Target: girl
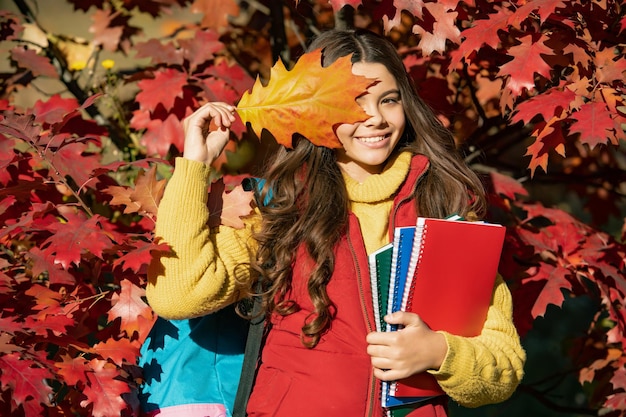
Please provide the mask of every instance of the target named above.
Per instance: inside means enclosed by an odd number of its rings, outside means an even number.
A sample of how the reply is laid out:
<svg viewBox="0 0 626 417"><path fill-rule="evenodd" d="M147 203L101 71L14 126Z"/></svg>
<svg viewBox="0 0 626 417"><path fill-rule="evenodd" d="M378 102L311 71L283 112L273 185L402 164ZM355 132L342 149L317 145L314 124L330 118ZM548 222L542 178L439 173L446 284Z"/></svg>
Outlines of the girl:
<svg viewBox="0 0 626 417"><path fill-rule="evenodd" d="M371 118L362 122L337 126L336 134L343 147L339 150L316 146L303 137L295 138L294 149L281 149L268 166L260 201L272 200L255 211L243 229L207 229L206 192L211 164L226 145L235 108L224 103L208 103L185 120L185 148L160 204L156 232L173 247L173 255L154 260L146 293L154 310L164 318L180 319L211 313L250 295L258 276L265 285L264 299L270 328L262 350L257 376L247 408L249 416L322 416L326 417L381 416L380 381L392 381L425 371L432 374L449 397L464 406L474 407L507 399L522 379L525 356L512 320L512 300L506 285L499 276L494 287L492 301L482 333L473 339L431 330L415 313L397 312L387 316L386 322L404 327L398 332L374 332L367 255L389 242L395 226L415 225L417 216L444 217L455 212L465 217L482 215L485 204L484 192L477 176L463 163L451 135L418 96L394 47L385 39L368 31L331 31L321 34L310 46L311 50L323 48L324 66L352 53L353 73L379 81L356 100ZM410 416L445 416L447 397L439 397L415 404ZM218 127L208 132L209 121Z"/></svg>

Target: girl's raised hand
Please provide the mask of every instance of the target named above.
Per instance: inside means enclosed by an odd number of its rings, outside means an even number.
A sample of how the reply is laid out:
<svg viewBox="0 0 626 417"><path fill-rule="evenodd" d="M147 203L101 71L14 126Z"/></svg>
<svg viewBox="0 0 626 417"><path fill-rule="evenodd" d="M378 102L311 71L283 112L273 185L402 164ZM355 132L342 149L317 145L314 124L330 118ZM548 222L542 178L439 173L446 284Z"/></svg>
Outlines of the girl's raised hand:
<svg viewBox="0 0 626 417"><path fill-rule="evenodd" d="M204 105L182 121L185 137L183 157L210 165L221 153L229 140L230 134L230 127L235 119L234 113L235 107L226 103L220 102L212 102Z"/></svg>
<svg viewBox="0 0 626 417"><path fill-rule="evenodd" d="M398 331L386 332L375 332L368 334L366 340L368 344L367 352L371 357L371 362L374 368L374 376L381 380L390 381L401 379L431 369L439 369L447 353L448 347L444 336L430 329L417 314L405 312L395 312L384 317L388 324L396 324L401 327Z"/></svg>

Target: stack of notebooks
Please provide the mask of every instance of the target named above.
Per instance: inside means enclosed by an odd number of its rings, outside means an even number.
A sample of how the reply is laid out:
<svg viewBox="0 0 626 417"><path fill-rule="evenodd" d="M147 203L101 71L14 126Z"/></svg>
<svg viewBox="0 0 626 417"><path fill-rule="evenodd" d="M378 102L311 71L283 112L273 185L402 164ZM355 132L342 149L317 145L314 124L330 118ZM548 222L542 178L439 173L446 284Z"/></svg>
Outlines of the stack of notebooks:
<svg viewBox="0 0 626 417"><path fill-rule="evenodd" d="M377 331L396 331L398 326L387 324L383 318L388 312L405 311L417 313L432 330L443 330L453 334L469 337L479 335L483 327L490 303L505 235L505 227L483 222L469 222L455 216L445 219L419 218L415 226L395 228L393 242L381 248L369 256L371 282ZM444 394L432 375L424 372L402 380L382 383L382 403L384 407L404 406Z"/></svg>

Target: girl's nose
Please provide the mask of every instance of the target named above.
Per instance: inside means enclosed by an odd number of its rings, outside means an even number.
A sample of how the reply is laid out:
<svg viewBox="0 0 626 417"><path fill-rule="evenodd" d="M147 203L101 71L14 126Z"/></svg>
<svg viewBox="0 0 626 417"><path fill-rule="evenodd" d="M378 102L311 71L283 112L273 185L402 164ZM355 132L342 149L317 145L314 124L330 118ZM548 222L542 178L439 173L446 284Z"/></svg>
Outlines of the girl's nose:
<svg viewBox="0 0 626 417"><path fill-rule="evenodd" d="M370 117L363 123L369 126L377 126L383 124L384 118L377 106L363 106L365 111Z"/></svg>

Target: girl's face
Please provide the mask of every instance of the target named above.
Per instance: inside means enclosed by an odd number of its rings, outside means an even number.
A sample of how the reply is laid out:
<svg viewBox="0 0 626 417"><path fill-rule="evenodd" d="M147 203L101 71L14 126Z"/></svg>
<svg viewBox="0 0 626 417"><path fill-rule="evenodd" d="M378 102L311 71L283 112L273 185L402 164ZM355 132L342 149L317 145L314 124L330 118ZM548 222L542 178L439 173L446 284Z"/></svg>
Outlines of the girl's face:
<svg viewBox="0 0 626 417"><path fill-rule="evenodd" d="M403 133L406 123L404 110L396 80L383 64L356 62L352 68L352 73L379 80L378 83L368 89L368 93L358 98L357 102L371 118L355 124L341 124L336 131L336 135L344 147L336 150L339 167L357 181L362 182L370 175L380 173L385 163L395 148Z"/></svg>

